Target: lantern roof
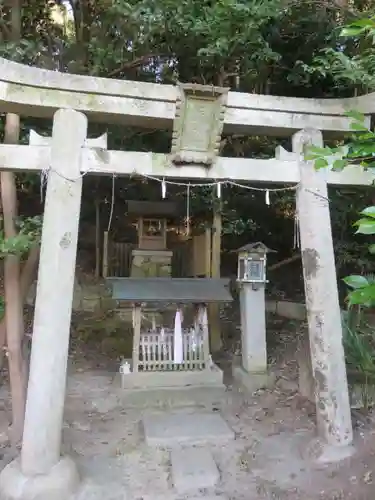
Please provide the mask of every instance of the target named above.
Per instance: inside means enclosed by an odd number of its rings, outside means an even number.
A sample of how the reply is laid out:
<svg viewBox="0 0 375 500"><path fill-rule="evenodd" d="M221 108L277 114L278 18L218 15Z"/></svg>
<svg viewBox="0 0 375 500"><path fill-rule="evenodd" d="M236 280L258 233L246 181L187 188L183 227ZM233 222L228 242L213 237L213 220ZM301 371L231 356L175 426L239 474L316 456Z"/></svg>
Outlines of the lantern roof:
<svg viewBox="0 0 375 500"><path fill-rule="evenodd" d="M263 243L258 241L259 242L249 243L241 247L237 250L238 253L242 252L255 253L265 253L263 254L271 253L275 253L276 251L269 248Z"/></svg>

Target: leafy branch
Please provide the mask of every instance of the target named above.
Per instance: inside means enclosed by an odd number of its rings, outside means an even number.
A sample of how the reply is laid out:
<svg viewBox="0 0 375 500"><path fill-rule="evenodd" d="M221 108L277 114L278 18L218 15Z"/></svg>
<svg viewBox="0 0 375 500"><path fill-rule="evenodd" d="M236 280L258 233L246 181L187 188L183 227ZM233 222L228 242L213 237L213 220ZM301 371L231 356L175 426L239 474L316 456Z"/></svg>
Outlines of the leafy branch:
<svg viewBox="0 0 375 500"><path fill-rule="evenodd" d="M4 258L7 255L16 255L21 256L28 252L40 239L41 234L42 222L42 218L37 216L24 219L17 219L18 234L13 237L5 238L4 231L0 230L0 257Z"/></svg>
<svg viewBox="0 0 375 500"><path fill-rule="evenodd" d="M341 171L350 164L354 164L366 170L375 168L375 133L368 128L365 123L366 119L364 115L356 111L350 111L345 114L352 119L351 126L352 130L356 133L348 144L336 147L326 147L320 148L311 145L305 155L305 160L313 160L316 169L328 168L337 171ZM348 296L349 305L361 305L367 307L375 306L375 283L364 276L356 275L345 277L343 281L352 289ZM357 227L356 234L371 235L375 234L375 206L371 206L364 209L360 212L361 218L353 224ZM375 254L375 244L371 244L368 249L371 254Z"/></svg>

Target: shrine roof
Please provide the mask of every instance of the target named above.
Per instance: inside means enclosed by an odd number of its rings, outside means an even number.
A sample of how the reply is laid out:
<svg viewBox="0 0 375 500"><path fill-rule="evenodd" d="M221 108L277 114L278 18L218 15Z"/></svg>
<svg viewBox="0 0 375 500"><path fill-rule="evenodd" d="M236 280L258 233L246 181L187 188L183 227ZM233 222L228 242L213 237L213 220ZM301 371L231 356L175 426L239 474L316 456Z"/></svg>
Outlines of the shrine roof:
<svg viewBox="0 0 375 500"><path fill-rule="evenodd" d="M112 297L114 300L131 302L143 302L195 303L228 302L233 300L228 288L230 280L223 278L108 278L106 281L112 289Z"/></svg>

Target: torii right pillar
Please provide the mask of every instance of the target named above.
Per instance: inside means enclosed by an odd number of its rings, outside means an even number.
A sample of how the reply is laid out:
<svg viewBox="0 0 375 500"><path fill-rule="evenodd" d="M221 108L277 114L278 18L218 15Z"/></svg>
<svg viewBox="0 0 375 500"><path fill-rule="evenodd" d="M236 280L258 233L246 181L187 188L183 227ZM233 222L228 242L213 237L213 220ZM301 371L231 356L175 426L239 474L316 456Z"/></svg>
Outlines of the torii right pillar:
<svg viewBox="0 0 375 500"><path fill-rule="evenodd" d="M295 134L292 139L293 150L299 157L300 182L297 193L297 215L299 219L301 252L302 257L311 359L312 374L314 379L318 433L323 445L320 455L320 461L332 461L341 459L351 454L353 436L344 351L342 340L342 329L332 235L328 194L325 169L318 171L314 168L314 161L304 161L305 153L309 145L324 146L321 131L306 129Z"/></svg>

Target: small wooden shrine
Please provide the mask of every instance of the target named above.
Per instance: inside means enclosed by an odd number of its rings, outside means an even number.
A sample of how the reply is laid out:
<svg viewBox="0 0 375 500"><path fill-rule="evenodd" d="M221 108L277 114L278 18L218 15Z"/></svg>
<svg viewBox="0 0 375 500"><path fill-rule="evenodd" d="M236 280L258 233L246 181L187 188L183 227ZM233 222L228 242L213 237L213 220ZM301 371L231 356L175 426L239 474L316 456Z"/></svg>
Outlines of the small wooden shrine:
<svg viewBox="0 0 375 500"><path fill-rule="evenodd" d="M125 278L113 278L107 280L112 288L112 297L121 305L131 305L133 309L133 350L132 359L122 365L122 384L124 388L161 387L199 385L222 385L222 371L212 363L209 346L209 329L207 307L208 303L221 303L233 301L229 289L229 279L201 278L151 278L147 279ZM161 311L172 307L175 309L174 326L165 324L152 324L147 330L142 323L143 309L153 307ZM192 311L193 315L190 321L187 313Z"/></svg>
<svg viewBox="0 0 375 500"><path fill-rule="evenodd" d="M137 248L132 250L130 276L135 278L146 277L171 277L171 271L173 252L168 249L168 224L177 216L178 210L177 204L173 202L167 201L151 202L153 201L127 201L127 211L128 215L137 229Z"/></svg>

